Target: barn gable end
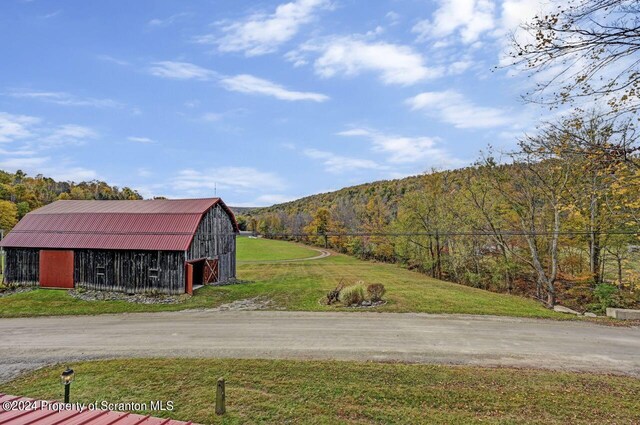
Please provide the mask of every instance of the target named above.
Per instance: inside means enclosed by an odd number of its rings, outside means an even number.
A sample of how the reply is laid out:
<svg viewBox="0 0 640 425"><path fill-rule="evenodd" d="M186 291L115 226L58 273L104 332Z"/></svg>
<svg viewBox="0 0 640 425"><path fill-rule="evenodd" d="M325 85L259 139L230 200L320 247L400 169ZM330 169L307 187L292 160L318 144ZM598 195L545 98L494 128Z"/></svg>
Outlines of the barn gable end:
<svg viewBox="0 0 640 425"><path fill-rule="evenodd" d="M236 248L236 243L235 218L220 205L215 205L204 214L202 219L199 224L193 239L187 252L187 260L190 261L200 259L218 259L219 271L218 282L225 282L236 277L236 260L235 256Z"/></svg>

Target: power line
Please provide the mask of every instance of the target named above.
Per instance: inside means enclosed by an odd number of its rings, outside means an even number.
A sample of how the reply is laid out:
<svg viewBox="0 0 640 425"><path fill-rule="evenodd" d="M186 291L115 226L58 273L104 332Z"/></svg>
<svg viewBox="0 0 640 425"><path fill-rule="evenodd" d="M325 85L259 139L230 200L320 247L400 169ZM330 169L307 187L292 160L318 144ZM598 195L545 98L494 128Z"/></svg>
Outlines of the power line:
<svg viewBox="0 0 640 425"><path fill-rule="evenodd" d="M355 232L325 233L256 233L256 235L260 235L268 237L339 237L389 237L412 236L436 236L440 237L453 236L550 236L554 235L565 236L589 236L594 234L601 235L633 235L640 236L640 231L633 231L616 230L607 232L599 231L595 232L587 231L562 231L558 232L548 231L533 231L529 232L517 231L476 232L452 232L448 231L444 232L435 231L429 232Z"/></svg>

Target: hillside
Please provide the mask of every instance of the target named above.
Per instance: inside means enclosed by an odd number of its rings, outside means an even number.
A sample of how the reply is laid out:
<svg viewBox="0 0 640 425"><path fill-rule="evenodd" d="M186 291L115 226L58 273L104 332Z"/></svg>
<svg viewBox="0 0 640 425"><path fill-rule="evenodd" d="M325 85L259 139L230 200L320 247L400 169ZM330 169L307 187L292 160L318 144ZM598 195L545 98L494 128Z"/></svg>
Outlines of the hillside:
<svg viewBox="0 0 640 425"><path fill-rule="evenodd" d="M416 191L421 186L424 179L424 175L419 175L398 179L377 181L343 188L336 191L317 194L308 196L284 203L277 204L267 207L246 209L245 213L249 215L265 214L283 211L291 213L301 213L310 211L314 211L322 207L330 207L341 202L357 204L366 204L371 197L378 197L384 201L392 211L397 211L397 206L402 197L408 193Z"/></svg>
<svg viewBox="0 0 640 425"><path fill-rule="evenodd" d="M508 164L499 164L490 157L480 159L475 166L394 180L380 181L346 188L333 192L314 195L265 208L253 209L241 218L248 228L268 237L287 239L330 248L359 258L400 264L436 278L499 292L516 293L535 298L551 306L560 303L582 311L602 312L607 306L638 307L640 279L639 261L628 248L637 243L640 206L636 200L640 195L640 161L624 139L624 132L614 134L606 141L584 143L591 134L610 134L600 121L582 123L576 137L574 124L550 130L541 137L522 142L520 151L512 153Z"/></svg>
<svg viewBox="0 0 640 425"><path fill-rule="evenodd" d="M80 200L103 199L142 199L138 192L127 187L121 189L101 181L79 182L81 183L55 181L54 179L40 175L33 177L28 176L20 170L15 173L11 173L0 170L0 229L6 232L12 229L19 220L30 211L60 199L76 199Z"/></svg>

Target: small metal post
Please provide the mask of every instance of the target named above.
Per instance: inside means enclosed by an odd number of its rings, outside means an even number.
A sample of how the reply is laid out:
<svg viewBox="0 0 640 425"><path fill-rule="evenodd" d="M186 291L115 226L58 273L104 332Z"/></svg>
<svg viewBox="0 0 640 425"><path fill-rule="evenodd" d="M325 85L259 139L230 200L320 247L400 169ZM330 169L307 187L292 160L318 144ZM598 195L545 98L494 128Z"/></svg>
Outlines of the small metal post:
<svg viewBox="0 0 640 425"><path fill-rule="evenodd" d="M70 383L66 383L64 386L65 388L64 403L67 404L69 403L70 395Z"/></svg>
<svg viewBox="0 0 640 425"><path fill-rule="evenodd" d="M225 404L225 379L221 377L217 382L216 394L215 411L216 415L224 415L226 411Z"/></svg>

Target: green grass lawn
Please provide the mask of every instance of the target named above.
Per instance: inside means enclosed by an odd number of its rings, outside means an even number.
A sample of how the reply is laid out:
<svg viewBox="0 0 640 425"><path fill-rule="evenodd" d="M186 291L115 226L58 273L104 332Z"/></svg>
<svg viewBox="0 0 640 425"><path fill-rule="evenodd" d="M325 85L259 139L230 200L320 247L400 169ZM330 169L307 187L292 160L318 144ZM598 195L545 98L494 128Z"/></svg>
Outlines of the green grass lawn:
<svg viewBox="0 0 640 425"><path fill-rule="evenodd" d="M273 261L310 258L318 255L318 252L305 246L282 241L262 239L257 239L245 237L237 237L237 261L241 262L252 261Z"/></svg>
<svg viewBox="0 0 640 425"><path fill-rule="evenodd" d="M219 287L203 287L184 303L171 305L146 305L115 301L90 302L77 300L61 290L38 290L0 298L0 317L11 317L45 315L98 314L105 313L164 311L213 307L236 300L260 296L266 296L273 300L273 308L312 311L336 311L335 307L322 306L318 301L340 282L351 283L361 280L367 283L383 283L387 289L387 304L373 311L483 314L564 319L576 318L548 310L535 301L505 294L499 294L430 278L426 276L394 265L361 261L344 255L336 255L324 259L289 263L245 263L238 266L238 277L248 283ZM267 261L285 256L283 250L297 258L307 248L285 242L256 239L243 239L239 244L238 257L246 259L261 258Z"/></svg>
<svg viewBox="0 0 640 425"><path fill-rule="evenodd" d="M71 401L86 403L103 400L113 403L161 401L174 401L175 408L173 412L149 411L135 412L207 424L215 423L236 424L252 423L333 424L419 424L465 424L478 423L501 424L625 424L640 423L640 380L627 377L532 370L350 362L216 359L136 359L87 362L69 365L76 371L76 379L71 388ZM63 366L38 370L0 387L0 392L50 400L61 400L63 391L58 379ZM227 413L222 419L214 415L214 396L218 377L226 378Z"/></svg>

